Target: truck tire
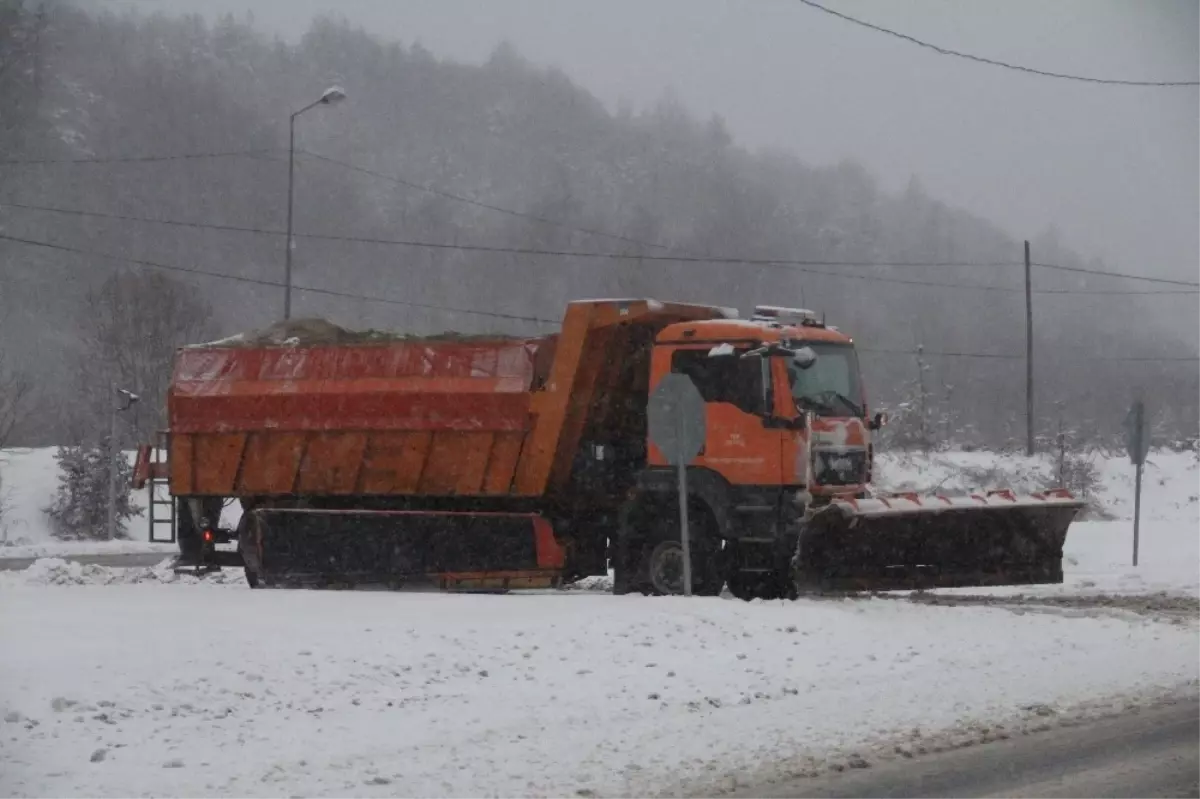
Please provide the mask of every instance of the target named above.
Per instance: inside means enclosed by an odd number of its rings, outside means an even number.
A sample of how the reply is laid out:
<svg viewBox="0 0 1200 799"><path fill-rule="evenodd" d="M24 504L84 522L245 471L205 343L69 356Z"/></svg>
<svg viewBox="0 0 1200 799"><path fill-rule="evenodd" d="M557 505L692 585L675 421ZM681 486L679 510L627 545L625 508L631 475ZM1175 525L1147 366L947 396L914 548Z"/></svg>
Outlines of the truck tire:
<svg viewBox="0 0 1200 799"><path fill-rule="evenodd" d="M683 593L683 556L678 514L672 507L663 505L650 517L641 537L629 543L628 552L632 561L630 589L649 595L670 595ZM722 571L720 565L720 541L713 532L710 514L701 506L694 506L689 517L693 594L703 596L718 596L723 586Z"/></svg>

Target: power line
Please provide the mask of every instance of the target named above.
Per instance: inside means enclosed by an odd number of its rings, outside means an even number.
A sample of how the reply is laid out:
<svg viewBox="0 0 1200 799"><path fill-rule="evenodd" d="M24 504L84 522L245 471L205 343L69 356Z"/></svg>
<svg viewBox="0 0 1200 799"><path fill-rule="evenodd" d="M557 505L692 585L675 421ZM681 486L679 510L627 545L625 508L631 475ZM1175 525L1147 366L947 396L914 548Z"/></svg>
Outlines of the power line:
<svg viewBox="0 0 1200 799"><path fill-rule="evenodd" d="M882 349L855 346L857 351L873 354L900 355L916 355L938 357L992 359L1024 361L1026 356L1021 354L965 352L958 351L906 350ZM1183 362L1200 363L1200 357L1196 356L1097 356L1088 356L1090 360L1133 362Z"/></svg>
<svg viewBox="0 0 1200 799"><path fill-rule="evenodd" d="M325 162L339 166L348 170L382 179L403 186L492 211L590 235L608 238L640 246L659 249L672 250L671 246L658 243L647 242L602 230L575 226L542 216L495 205L452 193L441 189L383 173L306 150L299 150L300 154Z"/></svg>
<svg viewBox="0 0 1200 799"><path fill-rule="evenodd" d="M285 284L281 282L167 264L146 259L135 258L65 245L13 236L0 233L0 240L127 263L150 268L229 280L256 285L283 288ZM558 321L540 317L512 314L413 302L313 287L292 285L293 290L329 296L361 300L438 311L476 315L504 319L552 324L558 324Z"/></svg>
<svg viewBox="0 0 1200 799"><path fill-rule="evenodd" d="M1033 266L1060 271L1110 277L1115 277L1134 280L1191 287L1200 287L1200 282L1195 282L1164 278L1159 278L1147 276L1077 267L1035 262Z"/></svg>
<svg viewBox="0 0 1200 799"><path fill-rule="evenodd" d="M989 65L1041 76L1096 84L1151 87L1183 87L1200 85L1200 81L1141 81L1118 79L1107 79L1041 70L946 48L916 38L912 36L859 19L827 7L811 0L797 0L802 4L856 25L903 40L944 55L957 57Z"/></svg>
<svg viewBox="0 0 1200 799"><path fill-rule="evenodd" d="M93 250L31 239L0 233L0 240L132 264L149 268L228 280L256 285L281 288L285 285L281 282L167 264L156 261L112 254ZM558 320L535 316L512 314L413 302L313 287L293 286L294 290L328 296L440 311L546 324L559 324ZM1023 355L953 351L911 350L897 350L856 347L860 352L891 355L921 355L940 357L1023 360ZM1138 362L1200 362L1199 357L1177 356L1149 357L1135 356L1090 356L1095 360Z"/></svg>
<svg viewBox="0 0 1200 799"><path fill-rule="evenodd" d="M1021 289L1008 287L912 280L876 275L859 275L817 270L809 267L820 266L849 267L910 267L933 266L989 267L1017 266L1017 262L886 262L832 261L684 255L660 256L638 256L622 253L577 251L446 243L359 236L295 232L292 237L329 241L536 256L546 256L617 260L717 264L735 263L776 268L789 268L809 274L836 278L953 289L993 291L1019 293ZM263 235L284 236L286 231L235 225L156 218L18 202L0 201L0 207L131 222ZM1147 295L1189 295L1199 292L1169 291L1122 291L1079 289L1038 289L1033 293L1051 295L1109 295L1124 296ZM1157 281L1188 286L1200 285L1170 280L1079 269L1048 264L1034 265L1100 275Z"/></svg>
<svg viewBox="0 0 1200 799"><path fill-rule="evenodd" d="M127 156L91 157L60 159L0 159L0 165L32 165L140 163L171 161L209 159L237 157L257 157L276 152L277 148L268 149L246 150L218 152L205 152L150 156Z"/></svg>
<svg viewBox="0 0 1200 799"><path fill-rule="evenodd" d="M439 250L509 254L513 256L539 256L609 260L638 260L653 263L716 264L741 264L768 268L797 270L805 274L861 281L901 284L905 286L974 290L1010 293L1021 292L1014 288L973 284L910 280L879 275L856 275L812 269L817 266L1013 266L1015 262L980 263L976 262L841 262L837 260L819 260L706 256L634 256L628 253L547 250L531 247L502 247L490 245L448 244L444 242L373 238L369 236L360 236L314 233L293 233L294 238L367 244L425 248ZM102 218L127 222L139 222L189 228L220 230L227 232L278 236L287 235L281 230L235 226L231 224L216 224L114 214L107 212L60 208L54 206L0 202L0 206L25 210L52 212L56 214Z"/></svg>
<svg viewBox="0 0 1200 799"><path fill-rule="evenodd" d="M901 350L869 348L856 346L856 350L873 354L904 355L926 355L940 357L980 358L984 359L1023 360L1025 356L996 353L947 352L924 350Z"/></svg>

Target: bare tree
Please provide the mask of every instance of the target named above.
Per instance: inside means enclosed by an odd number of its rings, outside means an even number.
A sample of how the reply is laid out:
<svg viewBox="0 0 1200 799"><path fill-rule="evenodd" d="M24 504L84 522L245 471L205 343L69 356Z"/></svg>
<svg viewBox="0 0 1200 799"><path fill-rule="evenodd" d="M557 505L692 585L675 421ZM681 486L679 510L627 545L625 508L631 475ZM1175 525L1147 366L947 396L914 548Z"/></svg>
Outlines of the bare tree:
<svg viewBox="0 0 1200 799"><path fill-rule="evenodd" d="M133 391L144 399L135 408L140 412L129 420L129 427L142 439L148 438L165 423L165 399L175 352L182 345L203 341L212 331L212 309L191 287L171 277L158 273L121 272L112 276L88 296L90 311L83 323L84 356L80 371L81 387L89 399L88 427L101 430L111 411L113 385Z"/></svg>

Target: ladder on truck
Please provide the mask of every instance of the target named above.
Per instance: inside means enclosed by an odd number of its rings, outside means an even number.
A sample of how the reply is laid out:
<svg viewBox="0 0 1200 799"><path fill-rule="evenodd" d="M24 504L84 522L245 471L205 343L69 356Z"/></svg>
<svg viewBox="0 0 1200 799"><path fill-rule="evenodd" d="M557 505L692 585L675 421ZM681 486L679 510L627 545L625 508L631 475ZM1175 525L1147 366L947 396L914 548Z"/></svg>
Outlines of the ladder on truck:
<svg viewBox="0 0 1200 799"><path fill-rule="evenodd" d="M176 511L174 499L170 494L168 476L168 457L169 433L160 431L154 444L149 446L146 455L146 470L145 474L148 497L148 540L152 543L177 543Z"/></svg>

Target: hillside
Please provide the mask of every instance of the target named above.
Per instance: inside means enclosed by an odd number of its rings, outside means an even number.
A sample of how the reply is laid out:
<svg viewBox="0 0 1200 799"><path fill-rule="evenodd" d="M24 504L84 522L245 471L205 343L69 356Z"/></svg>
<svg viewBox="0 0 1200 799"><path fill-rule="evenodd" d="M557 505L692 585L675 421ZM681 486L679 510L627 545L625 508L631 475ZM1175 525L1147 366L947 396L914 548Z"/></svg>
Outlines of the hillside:
<svg viewBox="0 0 1200 799"><path fill-rule="evenodd" d="M0 186L0 234L27 241L0 240L0 335L7 361L31 375L41 402L20 431L25 444L77 437L97 423L93 395L115 376L152 396L160 394L162 363L175 343L266 326L280 317L286 187L287 116L333 82L348 87L349 102L309 113L298 121L294 269L296 291L297 314L323 316L351 328L526 332L549 329L569 297L646 295L750 307L757 301L812 306L857 337L872 398L891 405L912 395L920 345L929 402L973 438L997 444L1022 432L1024 304L1019 238L928 195L915 177L901 194L887 194L854 163L815 167L782 152L747 152L720 118L697 120L669 97L644 112L611 111L566 75L530 64L502 44L487 63L475 66L440 60L419 45L385 42L333 20L319 20L297 46L271 40L245 21L98 15L53 3L44 16L18 13L0 28L0 41L17 67L0 75L0 100L11 110L0 133L0 161ZM1062 415L1102 436L1115 432L1132 390L1146 388L1169 437L1195 435L1200 391L1196 361L1118 361L1115 357L1193 356L1197 309L1195 299L1039 292L1035 312L1039 417L1049 433ZM182 288L174 305L144 300L124 310L124 333L97 330L96 291L117 269L165 273ZM1081 274L1038 270L1037 291L1118 291L1122 284ZM1095 268L1047 233L1032 242L1038 261ZM165 341L145 368L125 362L119 341ZM158 423L148 411L134 426L144 435ZM157 327L137 327L158 308ZM604 259L560 253L605 253Z"/></svg>

